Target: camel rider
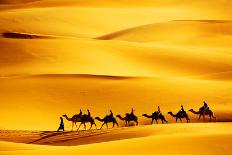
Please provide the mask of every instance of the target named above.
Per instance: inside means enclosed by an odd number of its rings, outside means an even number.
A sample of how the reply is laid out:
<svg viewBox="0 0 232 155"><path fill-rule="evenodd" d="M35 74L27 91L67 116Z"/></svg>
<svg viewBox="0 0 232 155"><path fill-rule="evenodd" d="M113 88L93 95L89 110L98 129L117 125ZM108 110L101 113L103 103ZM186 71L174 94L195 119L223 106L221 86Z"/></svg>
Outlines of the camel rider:
<svg viewBox="0 0 232 155"><path fill-rule="evenodd" d="M111 109L110 111L110 113L109 117L113 118L113 114Z"/></svg>
<svg viewBox="0 0 232 155"><path fill-rule="evenodd" d="M181 105L181 111L184 112L185 112L183 105Z"/></svg>
<svg viewBox="0 0 232 155"><path fill-rule="evenodd" d="M204 113L209 110L208 104L204 101L204 104L202 108L204 111Z"/></svg>
<svg viewBox="0 0 232 155"><path fill-rule="evenodd" d="M158 105L158 111L157 112L159 117L161 114L160 107Z"/></svg>
<svg viewBox="0 0 232 155"><path fill-rule="evenodd" d="M186 114L186 110L185 112L183 105L181 105L181 110L180 111L183 115Z"/></svg>
<svg viewBox="0 0 232 155"><path fill-rule="evenodd" d="M77 118L81 118L82 116L82 111L81 108L79 114L76 115Z"/></svg>
<svg viewBox="0 0 232 155"><path fill-rule="evenodd" d="M87 110L88 114L87 114L90 118L91 114L89 110L88 108Z"/></svg>
<svg viewBox="0 0 232 155"><path fill-rule="evenodd" d="M134 115L134 109L132 107L131 115Z"/></svg>

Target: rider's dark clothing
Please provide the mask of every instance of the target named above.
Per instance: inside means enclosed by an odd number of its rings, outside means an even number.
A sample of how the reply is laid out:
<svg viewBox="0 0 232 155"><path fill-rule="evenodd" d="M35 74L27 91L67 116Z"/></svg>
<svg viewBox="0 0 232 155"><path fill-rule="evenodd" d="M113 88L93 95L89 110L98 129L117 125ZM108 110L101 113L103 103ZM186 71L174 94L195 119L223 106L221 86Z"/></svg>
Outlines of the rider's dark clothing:
<svg viewBox="0 0 232 155"><path fill-rule="evenodd" d="M91 116L91 114L89 110L87 110L88 112L88 114L86 115Z"/></svg>

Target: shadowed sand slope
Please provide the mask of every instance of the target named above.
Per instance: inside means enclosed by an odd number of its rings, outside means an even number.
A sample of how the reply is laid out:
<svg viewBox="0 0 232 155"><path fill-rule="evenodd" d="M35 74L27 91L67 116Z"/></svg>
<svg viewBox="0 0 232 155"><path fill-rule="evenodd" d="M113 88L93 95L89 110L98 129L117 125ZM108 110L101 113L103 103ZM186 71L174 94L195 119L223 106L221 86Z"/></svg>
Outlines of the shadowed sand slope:
<svg viewBox="0 0 232 155"><path fill-rule="evenodd" d="M50 38L49 36L45 36L33 34L22 33L16 32L3 32L2 35L3 37L8 38L23 39L45 39Z"/></svg>
<svg viewBox="0 0 232 155"><path fill-rule="evenodd" d="M232 35L232 23L231 21L215 20L179 20L175 21L172 21L164 23L155 24L151 24L137 27L124 30L116 32L99 37L96 39L109 40L113 39L120 40L136 42L155 42L166 41L190 39L198 38L211 37L217 37L221 35Z"/></svg>
<svg viewBox="0 0 232 155"><path fill-rule="evenodd" d="M223 149L225 155L231 154L231 124L227 123L218 123L216 124L199 124L163 125L142 127L108 130L103 134L92 134L95 132L103 132L105 131L71 132L57 133L57 134L37 132L32 133L32 137L39 133L42 138L47 134L50 135L40 141L36 141L45 144L48 139L49 141L48 145L64 145L62 146L46 146L27 144L20 144L5 142L0 142L0 153L7 155L20 154L24 155L31 154L37 155L38 154L84 154L93 154L100 151L102 155L111 152L111 154L123 154L127 155L134 154L163 154L164 152L167 154L178 154L182 153L188 155L199 154L199 152L206 152L211 154L220 155ZM1 134L5 132L5 135L8 135L8 141L13 134L16 137L11 139L17 140L20 137L28 137L24 140L32 140L26 135L31 133L30 132L10 131L1 131ZM77 145L94 142L103 142L95 144L67 147L65 145ZM125 138L133 138L118 141L120 137ZM223 146L218 144L219 140ZM26 141L22 141L22 143L26 143ZM118 151L114 151L116 147Z"/></svg>
<svg viewBox="0 0 232 155"><path fill-rule="evenodd" d="M209 135L227 135L232 136L230 131L232 127L230 123L210 123L206 124L199 123L195 124L171 124L161 125L145 126L129 128L119 128L113 129L82 131L66 132L62 132L40 131L42 132L36 131L14 131L0 130L0 141L6 141L13 142L34 144L53 145L58 145L60 146L73 145L71 146L88 144L103 142L113 141L126 139L147 137L156 136L163 137L167 136L184 135L203 135L207 133ZM202 129L203 125L205 129L206 130Z"/></svg>

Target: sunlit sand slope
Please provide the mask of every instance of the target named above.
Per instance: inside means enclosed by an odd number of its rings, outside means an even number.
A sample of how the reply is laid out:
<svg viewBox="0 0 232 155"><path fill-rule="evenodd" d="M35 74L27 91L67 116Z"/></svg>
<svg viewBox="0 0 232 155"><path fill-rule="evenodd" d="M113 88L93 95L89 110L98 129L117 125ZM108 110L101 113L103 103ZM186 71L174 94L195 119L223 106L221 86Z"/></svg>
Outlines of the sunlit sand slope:
<svg viewBox="0 0 232 155"><path fill-rule="evenodd" d="M85 114L87 108L91 110L93 117L97 116L102 117L109 113L109 109L112 109L115 115L119 114L123 115L127 112L131 112L131 107L135 107L135 114L139 116L139 120L140 124L147 124L151 121L140 116L144 113L150 114L156 110L158 105L160 105L163 113L169 122L174 122L175 119L166 114L172 110L174 114L180 109L180 105L183 104L187 110L192 108L196 110L202 105L203 100L207 100L212 110L214 111L218 121L231 121L231 93L232 87L229 81L223 81L176 79L139 78L121 77L86 75L69 75L49 74L47 75L30 76L20 75L11 75L11 77L2 77L1 80L0 99L1 103L5 103L4 108L1 108L0 116L4 118L0 120L2 127L13 129L39 129L56 130L59 120L58 115L66 114L70 117L79 112L80 107ZM71 123L65 120L65 129L71 130ZM194 115L188 112L192 121L196 122L197 115ZM126 124L118 120L122 127ZM20 115L20 121L13 121L19 117ZM100 123L97 123L98 127L100 127ZM117 106L120 104L124 106Z"/></svg>
<svg viewBox="0 0 232 155"><path fill-rule="evenodd" d="M133 106L140 117L142 113L152 113L159 104L169 122L174 119L166 115L168 111L177 112L182 104L188 109L193 108L197 110L205 99L217 116L218 121L231 121L231 105L231 72L232 68L231 43L231 26L231 2L223 1L203 2L199 0L192 2L180 0L170 1L152 0L142 1L109 1L103 0L99 1L65 0L19 1L2 1L0 16L0 78L0 103L4 104L0 110L0 121L0 128L25 129L53 129L57 127L57 117L65 113L70 116L76 113L80 108L85 109L90 108L94 116L103 116L108 113L109 109L113 109L116 115L130 111ZM65 122L67 128L70 129L70 122ZM148 120L141 119L141 124ZM197 116L191 115L194 121ZM15 122L19 115L20 121ZM14 3L9 5L5 3Z"/></svg>
<svg viewBox="0 0 232 155"><path fill-rule="evenodd" d="M232 23L231 21L215 20L176 20L178 21L173 21L162 23L158 23L141 26L124 30L102 36L97 39L101 39L106 40L113 39L136 42L158 42L163 41L167 42L170 41L174 41L190 39L195 39L213 37L219 37L222 35L232 35Z"/></svg>
<svg viewBox="0 0 232 155"><path fill-rule="evenodd" d="M114 154L154 154L179 154L181 153L191 155L203 152L211 153L217 155L221 154L222 149L225 155L231 154L231 125L230 123L220 123L214 124L209 124L179 124L151 126L120 129L107 130L105 134L91 134L91 131L87 132L71 132L52 134L46 137L42 134L41 139L38 143L48 142L47 145L64 145L57 147L43 146L28 144L20 144L4 142L0 142L0 154L12 155L13 154L65 154L93 154L100 150L101 154L109 153ZM16 135L14 142L20 137L24 137L31 132L9 131L4 133L8 135ZM103 142L96 144L66 147L65 145L77 145L87 143L93 143L94 139L97 142ZM123 138L133 138L131 139L119 140L121 136ZM34 132L32 135L40 134L40 132ZM22 143L32 140L28 138ZM105 131L93 131L101 133ZM218 145L219 140L222 145ZM114 151L116 147L118 151Z"/></svg>
<svg viewBox="0 0 232 155"><path fill-rule="evenodd" d="M1 57L1 65L6 67L0 69L3 74L83 74L108 75L124 76L155 77L168 77L193 76L198 78L203 75L218 74L222 74L226 79L230 79L229 74L224 74L231 72L232 58L229 49L217 49L213 50L205 48L196 48L196 49L187 47L156 45L145 45L126 43L114 41L77 40L73 39L37 39L32 40L12 39L0 39L2 51L1 52L4 57ZM216 76L212 76L212 79L217 79ZM17 55L21 55L20 59Z"/></svg>

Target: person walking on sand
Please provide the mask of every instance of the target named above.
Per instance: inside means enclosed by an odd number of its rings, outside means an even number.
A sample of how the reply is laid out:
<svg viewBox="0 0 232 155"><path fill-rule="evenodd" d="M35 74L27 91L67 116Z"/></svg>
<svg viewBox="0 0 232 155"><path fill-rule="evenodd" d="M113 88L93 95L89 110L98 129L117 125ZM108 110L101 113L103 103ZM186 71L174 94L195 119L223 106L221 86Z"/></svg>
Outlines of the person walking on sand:
<svg viewBox="0 0 232 155"><path fill-rule="evenodd" d="M60 117L60 125L57 131L63 130L64 132L64 122L62 117Z"/></svg>

